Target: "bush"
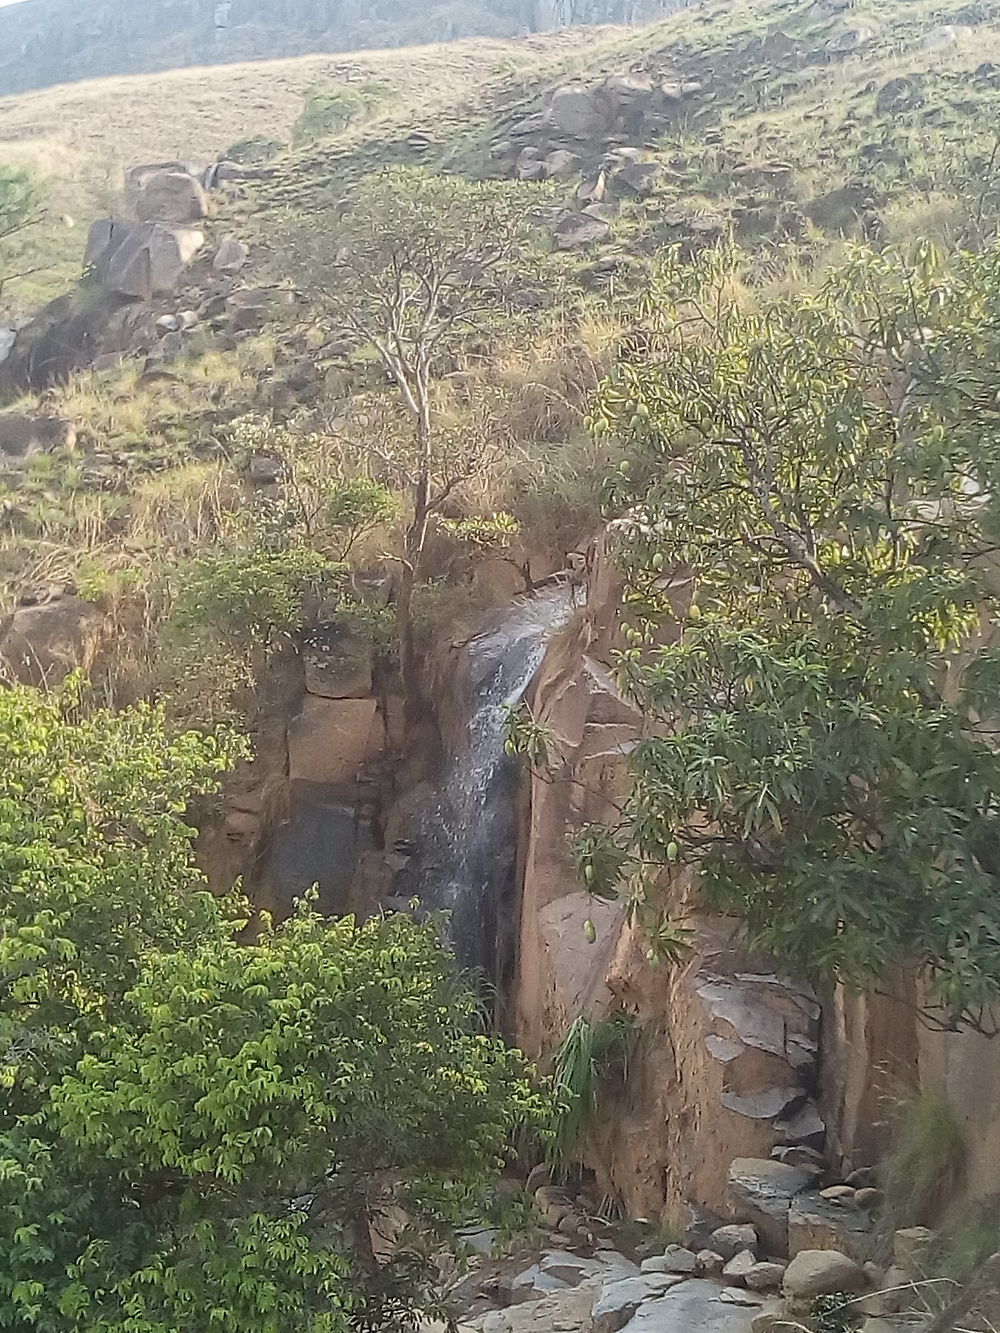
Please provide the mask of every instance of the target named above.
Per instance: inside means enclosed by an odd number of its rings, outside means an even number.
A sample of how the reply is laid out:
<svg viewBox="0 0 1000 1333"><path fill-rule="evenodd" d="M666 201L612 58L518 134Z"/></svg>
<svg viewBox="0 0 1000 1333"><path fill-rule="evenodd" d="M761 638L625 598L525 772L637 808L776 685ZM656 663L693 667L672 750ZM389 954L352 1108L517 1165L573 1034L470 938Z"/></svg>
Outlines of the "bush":
<svg viewBox="0 0 1000 1333"><path fill-rule="evenodd" d="M315 88L306 93L303 109L293 126L293 143L300 144L313 141L341 133L353 123L372 114L396 95L392 86L380 81L366 81L358 84L336 85Z"/></svg>
<svg viewBox="0 0 1000 1333"><path fill-rule="evenodd" d="M173 610L173 621L180 629L195 629L206 626L241 642L270 644L278 635L290 635L304 626L309 598L318 598L338 587L343 571L317 552L300 546L276 551L261 549L222 551L190 560L178 572L179 593Z"/></svg>
<svg viewBox="0 0 1000 1333"><path fill-rule="evenodd" d="M388 1263L374 1263L369 1232L384 1201L404 1201L414 1229L438 1227L484 1190L503 1164L516 1131L541 1125L544 1108L520 1056L483 1032L477 999L460 983L439 944L439 922L417 925L407 917L327 923L303 904L294 919L248 946L239 943L246 905L215 900L196 866L184 807L214 789L233 751L197 734L169 737L160 712L146 706L74 720L79 694L50 697L19 688L0 694L0 975L4 989L0 1037L6 1095L0 1108L0 1327L48 1333L162 1333L210 1327L224 1333L345 1333L349 1327L398 1327L416 1320L433 1298L433 1269L406 1238Z"/></svg>

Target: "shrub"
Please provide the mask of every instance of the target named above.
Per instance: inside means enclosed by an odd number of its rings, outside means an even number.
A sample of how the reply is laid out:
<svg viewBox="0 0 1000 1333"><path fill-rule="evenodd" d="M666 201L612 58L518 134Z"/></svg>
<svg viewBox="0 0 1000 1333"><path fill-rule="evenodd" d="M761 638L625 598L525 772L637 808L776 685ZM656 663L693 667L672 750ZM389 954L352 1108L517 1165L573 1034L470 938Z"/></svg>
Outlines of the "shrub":
<svg viewBox="0 0 1000 1333"><path fill-rule="evenodd" d="M357 120L370 116L396 95L391 85L378 81L367 81L357 84L321 86L306 93L303 109L294 124L292 134L295 145L310 142L340 133Z"/></svg>

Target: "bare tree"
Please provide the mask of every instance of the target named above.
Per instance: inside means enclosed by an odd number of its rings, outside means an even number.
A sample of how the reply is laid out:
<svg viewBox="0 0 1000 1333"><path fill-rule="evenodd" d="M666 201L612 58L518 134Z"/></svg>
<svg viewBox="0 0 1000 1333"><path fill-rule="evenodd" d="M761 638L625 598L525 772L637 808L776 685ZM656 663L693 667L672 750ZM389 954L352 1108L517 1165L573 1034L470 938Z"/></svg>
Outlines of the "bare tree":
<svg viewBox="0 0 1000 1333"><path fill-rule="evenodd" d="M456 490L488 466L502 446L481 416L457 427L439 411L441 381L469 354L470 344L487 336L492 323L513 309L516 290L531 262L531 213L538 203L538 190L494 182L471 182L455 177L437 177L414 169L397 169L372 176L360 185L338 227L334 254L327 239L313 235L300 277L324 306L330 320L374 350L402 404L405 439L384 429L374 431L360 447L402 473L410 498L396 593L401 677L408 710L412 715L423 703L412 610L432 521Z"/></svg>

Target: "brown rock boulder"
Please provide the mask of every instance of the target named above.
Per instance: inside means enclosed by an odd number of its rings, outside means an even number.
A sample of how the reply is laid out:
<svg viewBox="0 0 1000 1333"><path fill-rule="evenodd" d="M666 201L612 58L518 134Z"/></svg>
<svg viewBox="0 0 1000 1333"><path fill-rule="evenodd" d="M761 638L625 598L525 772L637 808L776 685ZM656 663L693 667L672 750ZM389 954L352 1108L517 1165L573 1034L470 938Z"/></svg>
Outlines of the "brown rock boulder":
<svg viewBox="0 0 1000 1333"><path fill-rule="evenodd" d="M74 669L89 671L95 660L105 619L98 609L75 595L54 593L43 601L18 607L0 627L0 664L5 674L24 684L50 687L58 684Z"/></svg>
<svg viewBox="0 0 1000 1333"><path fill-rule="evenodd" d="M860 1294L868 1291L869 1277L862 1268L847 1256L835 1251L814 1250L802 1252L794 1257L786 1269L782 1283L783 1294L796 1307L808 1306L817 1296L833 1293Z"/></svg>
<svg viewBox="0 0 1000 1333"><path fill-rule="evenodd" d="M140 221L182 225L198 222L208 214L208 196L201 182L181 165L175 164L153 164L132 168L126 179L126 199L135 218Z"/></svg>
<svg viewBox="0 0 1000 1333"><path fill-rule="evenodd" d="M153 296L173 293L182 272L204 244L204 235L201 231L167 227L153 222L125 223L104 219L94 223L90 229L84 265L93 271L105 291L132 300L150 300Z"/></svg>
<svg viewBox="0 0 1000 1333"><path fill-rule="evenodd" d="M291 781L303 781L344 789L352 789L365 765L378 753L379 729L376 725L377 700L373 699L329 699L307 694L300 713L290 724L288 733L289 775Z"/></svg>
<svg viewBox="0 0 1000 1333"><path fill-rule="evenodd" d="M0 413L0 462L27 457L37 453L63 448L73 448L76 442L76 430L73 423L63 418L40 416L12 411Z"/></svg>

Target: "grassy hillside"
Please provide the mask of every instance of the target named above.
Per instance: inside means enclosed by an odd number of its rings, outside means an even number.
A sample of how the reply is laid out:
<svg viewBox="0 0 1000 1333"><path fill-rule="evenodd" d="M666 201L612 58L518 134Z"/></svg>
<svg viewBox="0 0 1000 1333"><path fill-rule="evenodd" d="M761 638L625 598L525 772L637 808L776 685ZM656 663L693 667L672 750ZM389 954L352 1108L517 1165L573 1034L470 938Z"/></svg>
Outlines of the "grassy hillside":
<svg viewBox="0 0 1000 1333"><path fill-rule="evenodd" d="M661 253L678 244L686 254L730 237L751 255L751 283L789 292L812 283L855 242L882 246L926 235L946 246L980 241L996 228L1000 173L1000 20L995 2L863 0L853 9L789 0L757 4L709 3L642 30L573 31L517 43L487 42L199 71L65 88L0 103L0 157L56 172L56 197L85 218L117 188L118 168L127 161L163 157L210 158L251 133L287 141L309 88L376 80L393 91L372 113L337 133L301 137L274 159L269 180L241 183L208 223L210 242L233 229L250 244L251 264L238 281L288 292L257 330L236 329L215 297L210 263L199 261L185 290L150 314L205 309L191 333L177 336L168 361L125 358L49 391L43 404L75 422L82 453L63 463L41 454L5 493L6 532L0 550L5 599L49 581L81 582L131 624L116 600L144 588L140 620L155 640L162 570L207 542L238 540L248 521L242 470L256 435L241 422L252 416L277 423L279 452L309 460L322 440L328 477L351 475L371 430L399 426L370 353L342 333L317 298L346 201L365 174L389 164L418 165L433 173L497 179L538 199L540 269L524 277L521 304L457 354L437 403L447 430L461 434L490 429L506 440L502 465L455 492L451 518L502 508L520 524L523 546L558 558L596 527L610 455L584 428L589 398L614 355ZM523 150L549 154L554 144L544 113L561 85L598 90L622 74L682 92L652 119L598 125L565 143L569 171L538 185L511 179L534 171ZM551 237L555 221L581 207L580 185L607 193L595 207L599 242L563 250ZM460 599L469 595L468 560L443 543L442 570L460 570ZM623 163L651 172L648 188L626 188ZM427 591L437 610L450 595L449 574ZM379 463L379 481L400 490L398 466ZM318 257L312 267L298 252L312 245ZM78 263L80 228L70 235Z"/></svg>
<svg viewBox="0 0 1000 1333"><path fill-rule="evenodd" d="M36 171L48 187L50 208L43 248L44 271L12 293L20 310L54 296L78 274L83 241L79 229L114 207L125 168L140 162L178 159L201 165L220 158L231 145L249 136L286 142L309 90L332 83L383 81L397 90L396 114L422 123L444 111L460 116L489 96L490 90L513 69L528 72L550 60L571 57L621 29L579 28L513 40L474 39L405 50L370 51L346 56L314 56L92 80L0 99L0 164Z"/></svg>

